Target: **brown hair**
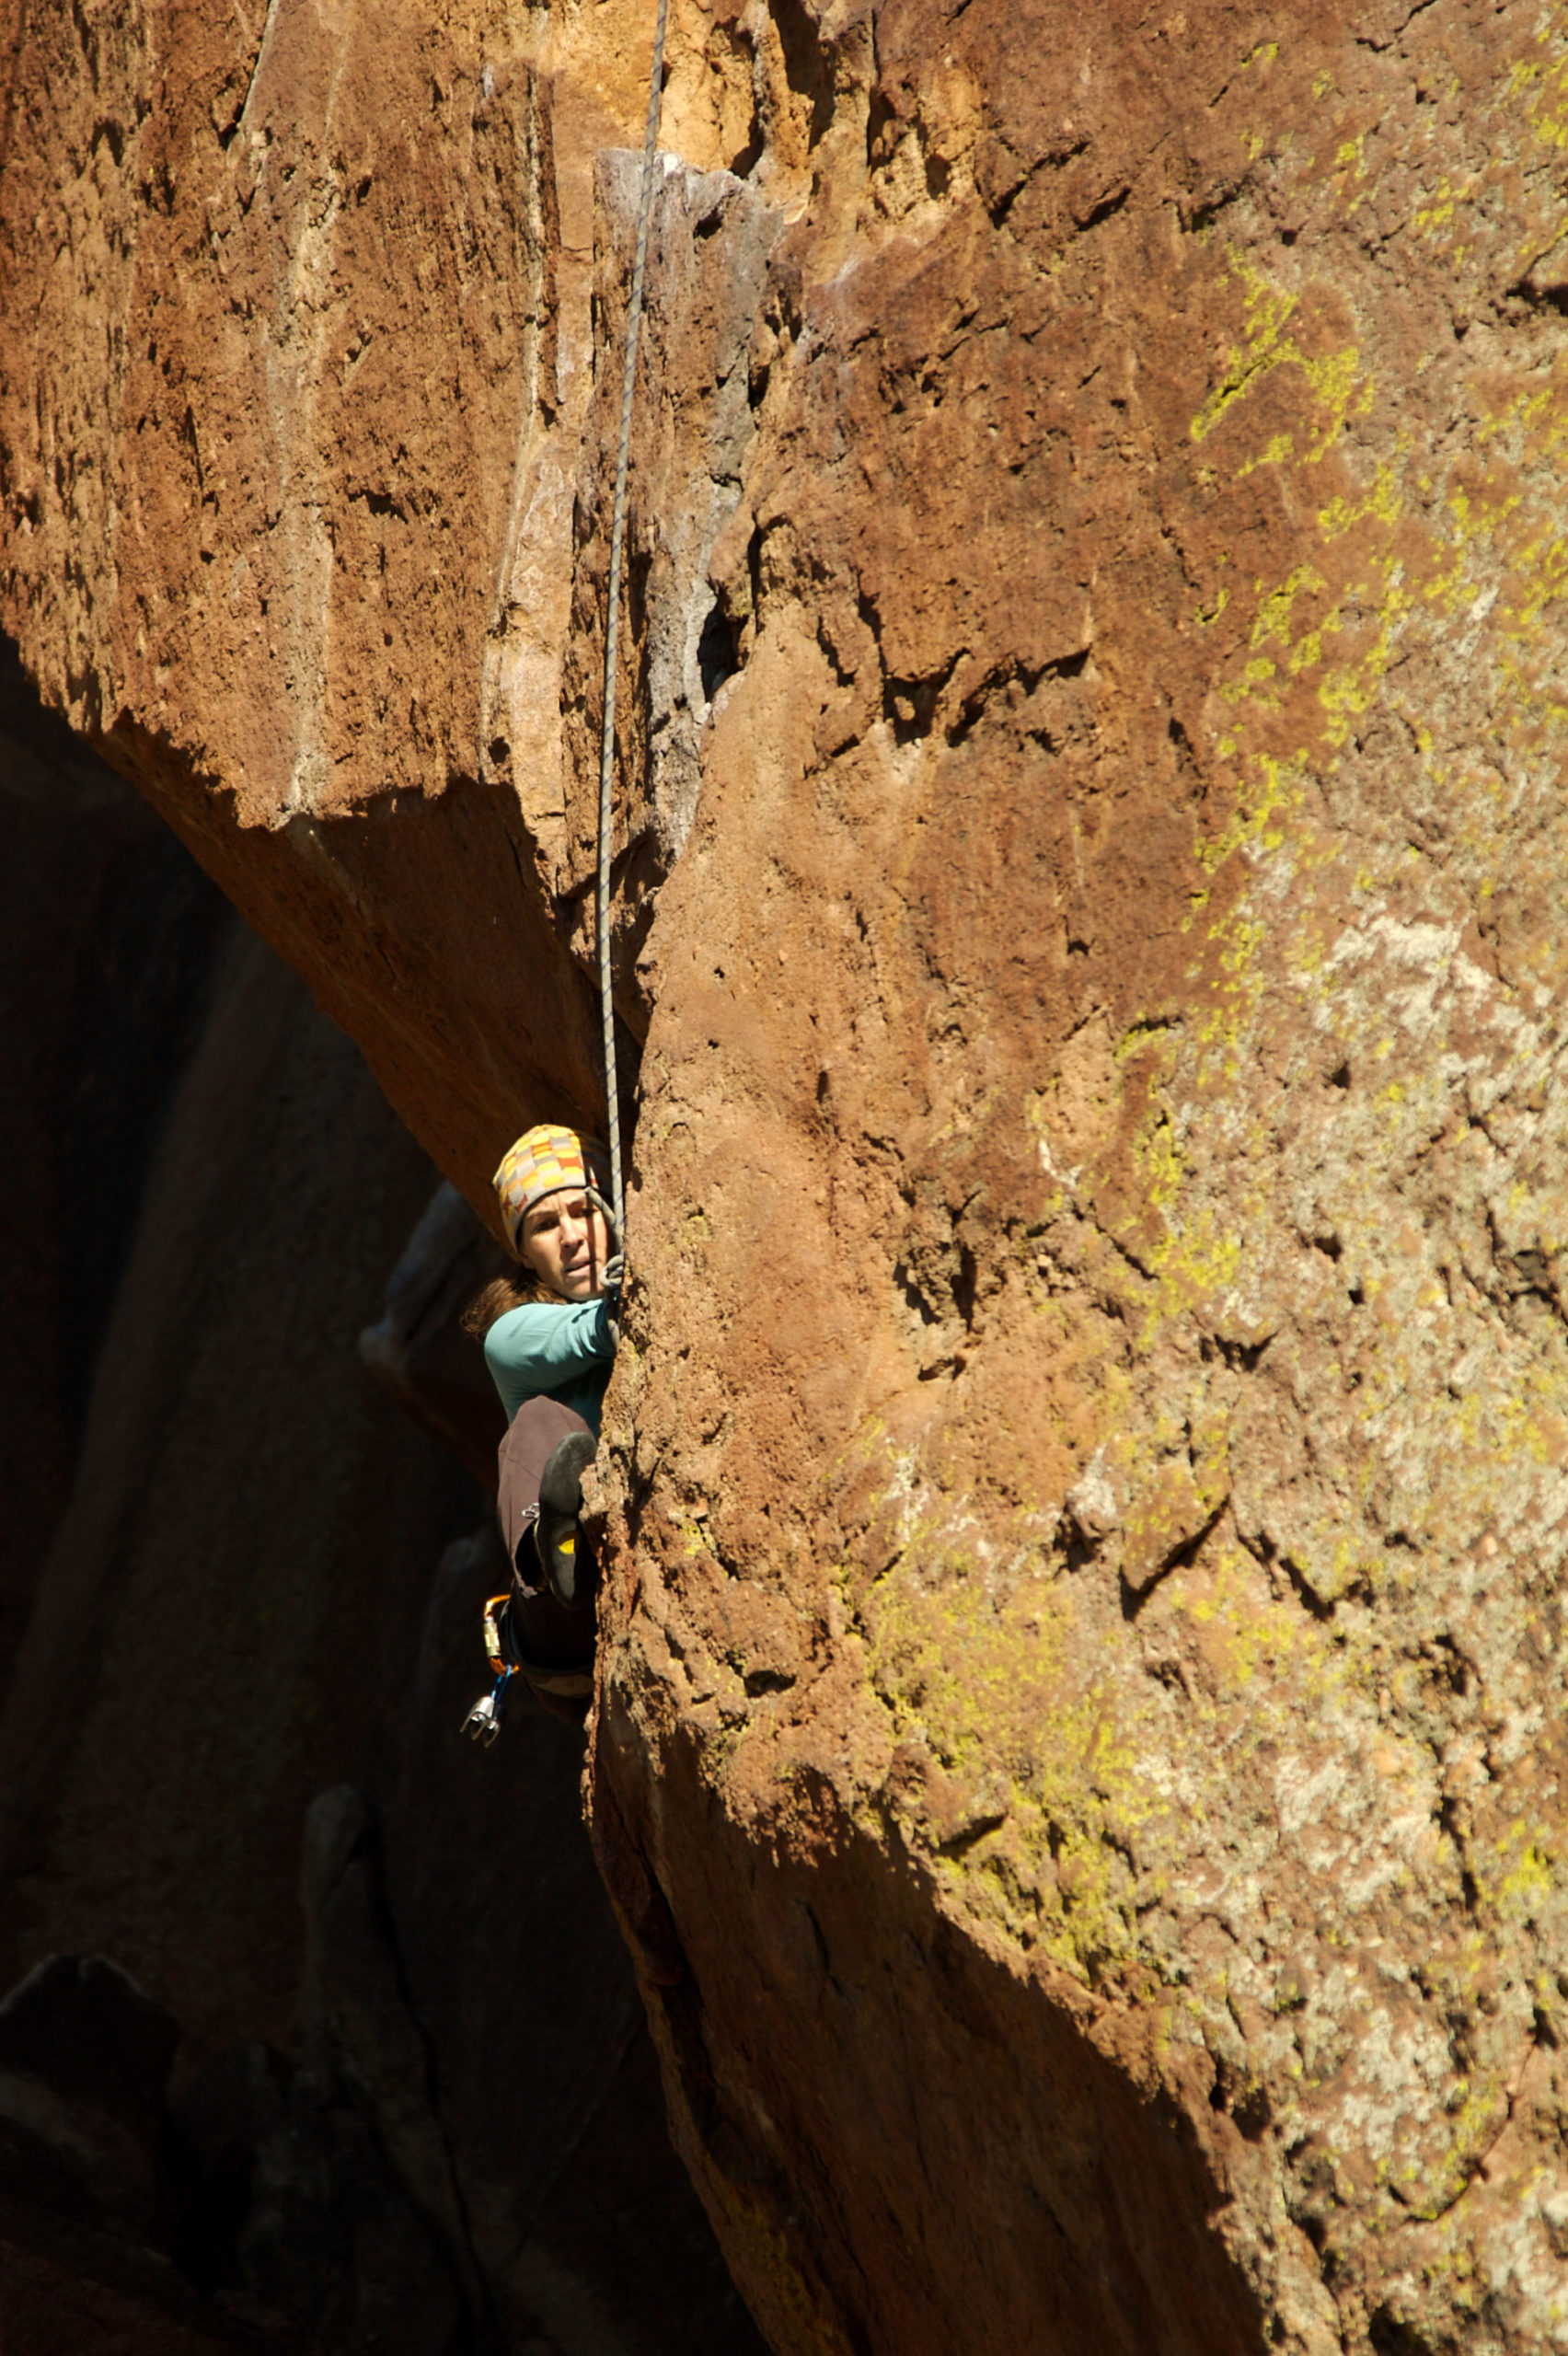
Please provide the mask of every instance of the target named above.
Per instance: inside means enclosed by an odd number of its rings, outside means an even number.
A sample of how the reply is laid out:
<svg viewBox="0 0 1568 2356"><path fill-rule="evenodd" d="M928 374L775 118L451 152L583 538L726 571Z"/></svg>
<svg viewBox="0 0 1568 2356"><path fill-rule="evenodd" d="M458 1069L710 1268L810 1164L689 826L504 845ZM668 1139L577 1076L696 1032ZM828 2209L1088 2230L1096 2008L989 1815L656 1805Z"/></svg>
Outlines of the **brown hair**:
<svg viewBox="0 0 1568 2356"><path fill-rule="evenodd" d="M462 1311L459 1322L463 1330L480 1341L498 1320L514 1309L547 1297L533 1271L522 1263L509 1270L490 1280L473 1297Z"/></svg>

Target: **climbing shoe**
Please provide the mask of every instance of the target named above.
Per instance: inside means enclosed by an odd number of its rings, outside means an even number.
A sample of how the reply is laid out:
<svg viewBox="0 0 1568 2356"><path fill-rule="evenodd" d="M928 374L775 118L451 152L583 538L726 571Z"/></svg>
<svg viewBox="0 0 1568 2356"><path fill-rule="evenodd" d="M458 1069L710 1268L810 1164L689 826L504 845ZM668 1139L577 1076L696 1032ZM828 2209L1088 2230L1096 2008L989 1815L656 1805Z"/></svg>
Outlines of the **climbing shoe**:
<svg viewBox="0 0 1568 2356"><path fill-rule="evenodd" d="M551 1450L540 1475L536 1542L547 1584L559 1601L567 1609L579 1608L589 1601L593 1566L577 1521L582 1503L582 1474L595 1454L595 1440L589 1431L567 1433Z"/></svg>

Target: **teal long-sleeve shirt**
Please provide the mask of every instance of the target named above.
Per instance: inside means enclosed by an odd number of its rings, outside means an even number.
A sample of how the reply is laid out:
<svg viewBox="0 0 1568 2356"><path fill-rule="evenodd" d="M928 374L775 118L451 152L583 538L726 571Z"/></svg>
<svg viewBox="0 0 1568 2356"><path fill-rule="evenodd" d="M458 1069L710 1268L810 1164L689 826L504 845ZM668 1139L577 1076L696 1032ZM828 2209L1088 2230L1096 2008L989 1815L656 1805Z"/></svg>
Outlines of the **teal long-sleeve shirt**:
<svg viewBox="0 0 1568 2356"><path fill-rule="evenodd" d="M505 1313L490 1328L484 1338L484 1354L510 1424L525 1400L542 1393L549 1394L582 1416L597 1435L603 1401L614 1357L610 1297L570 1304L529 1303Z"/></svg>

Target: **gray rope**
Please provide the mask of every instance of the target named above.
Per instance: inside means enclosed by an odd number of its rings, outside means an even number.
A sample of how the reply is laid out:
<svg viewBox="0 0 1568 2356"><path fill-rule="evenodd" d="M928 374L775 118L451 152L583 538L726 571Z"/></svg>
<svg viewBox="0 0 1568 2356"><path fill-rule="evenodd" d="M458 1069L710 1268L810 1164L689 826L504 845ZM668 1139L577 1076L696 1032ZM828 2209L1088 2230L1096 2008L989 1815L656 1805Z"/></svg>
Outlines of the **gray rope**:
<svg viewBox="0 0 1568 2356"><path fill-rule="evenodd" d="M662 75L668 0L658 0L642 162L640 202L628 311L618 447L612 520L606 618L600 770L596 922L611 1185L617 1253L622 1249L624 1202L611 964L610 895L617 641L629 448L648 237L656 184L656 142L662 98Z"/></svg>

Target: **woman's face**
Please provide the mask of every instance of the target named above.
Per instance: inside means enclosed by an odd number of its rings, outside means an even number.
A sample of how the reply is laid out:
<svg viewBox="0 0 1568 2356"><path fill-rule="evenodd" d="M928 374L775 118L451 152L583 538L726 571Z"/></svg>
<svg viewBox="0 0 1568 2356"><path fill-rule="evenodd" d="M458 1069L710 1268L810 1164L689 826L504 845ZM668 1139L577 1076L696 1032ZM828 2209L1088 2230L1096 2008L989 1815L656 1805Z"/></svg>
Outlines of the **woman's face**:
<svg viewBox="0 0 1568 2356"><path fill-rule="evenodd" d="M573 1301L597 1297L604 1289L604 1269L608 1252L608 1231L605 1218L582 1189L563 1189L547 1195L528 1210L524 1224L521 1247L525 1263L548 1288L565 1300Z"/></svg>

